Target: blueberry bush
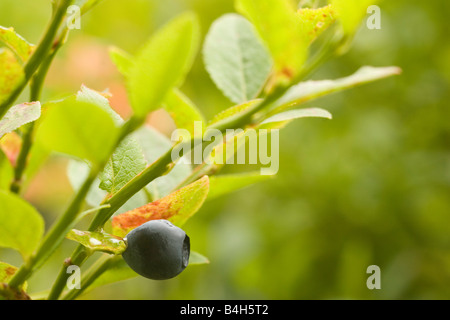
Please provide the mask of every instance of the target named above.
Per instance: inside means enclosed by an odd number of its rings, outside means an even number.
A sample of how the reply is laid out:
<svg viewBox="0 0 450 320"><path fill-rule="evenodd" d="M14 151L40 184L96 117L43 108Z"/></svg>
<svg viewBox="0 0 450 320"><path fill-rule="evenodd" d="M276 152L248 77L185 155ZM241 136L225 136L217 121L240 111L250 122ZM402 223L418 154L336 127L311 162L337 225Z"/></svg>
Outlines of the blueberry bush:
<svg viewBox="0 0 450 320"><path fill-rule="evenodd" d="M234 174L219 174L224 164L207 161L194 165L182 161L196 148L206 149L207 145L198 142L202 137L172 141L145 123L147 115L162 108L171 116L177 128L195 136L194 123L202 123L204 131L214 129L225 133L227 129L260 130L280 130L296 119L308 117L331 118L331 114L323 109L301 107L306 103L320 97L401 73L399 68L363 66L353 74L334 80L309 80L310 75L326 62L347 52L368 8L374 1L336 0L318 7L317 1L296 3L290 0L235 0L235 12L223 15L213 23L202 40L197 15L191 12L180 14L165 24L143 44L139 52L129 53L117 47L110 48L110 58L122 75L133 114L125 120L111 107L108 92L94 90L80 83L80 90L68 96L44 101L41 96L48 71L59 51L70 38L71 6L76 5L81 16L102 3L98 0L52 0L48 7L53 9L51 19L38 45L31 44L9 27L0 27L0 246L17 250L24 260L20 267L0 261L0 299L75 299L88 289L140 275L152 279L167 279L176 276L188 266L207 263L208 258L190 249L190 239L181 228L200 208L208 197L217 197L266 179L257 172ZM66 208L45 231L43 217L23 196L28 185L48 158L55 153L68 157L67 177L76 193L67 202ZM201 57L213 82L229 101L230 107L207 121L201 111L181 89L182 85L194 62ZM61 265L60 272L44 293L27 292L27 282L66 239L77 242L78 246ZM210 150L210 155L231 157L225 148L231 140L245 145L245 138L237 134L217 143ZM79 288L68 288L71 275L67 271L72 265L83 269ZM173 151L181 145L185 148L174 160ZM89 227L78 231L79 223L88 221ZM29 93L28 101L21 101L25 88ZM85 269L85 262L92 259L96 260Z"/></svg>

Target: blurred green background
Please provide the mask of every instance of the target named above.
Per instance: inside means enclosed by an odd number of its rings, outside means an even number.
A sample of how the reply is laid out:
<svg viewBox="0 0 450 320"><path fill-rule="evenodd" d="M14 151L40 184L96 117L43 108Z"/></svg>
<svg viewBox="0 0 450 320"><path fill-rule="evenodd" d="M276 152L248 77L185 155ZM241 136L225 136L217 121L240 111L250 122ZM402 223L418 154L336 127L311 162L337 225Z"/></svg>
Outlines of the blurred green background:
<svg viewBox="0 0 450 320"><path fill-rule="evenodd" d="M383 66L396 65L403 69L402 75L314 101L308 105L325 108L334 114L333 121L314 119L297 121L281 132L280 172L276 178L207 203L184 228L191 238L193 249L207 256L211 261L210 265L192 266L175 279L159 282L138 278L97 289L81 297L88 299L449 299L450 295L450 64L449 22L450 2L445 0L425 1L398 0L381 2L382 30L370 30L362 26L349 53L324 65L312 77L317 79L336 78L349 75L363 65ZM223 14L234 11L233 0L106 0L82 19L82 28L73 32L51 69L44 94L44 100L76 92L82 83L99 91L108 88L113 93L112 104L125 117L129 111L122 79L108 58L107 49L113 44L134 54L156 28L178 13L191 9L200 16L204 36L213 21ZM66 205L72 193L65 174L65 159L52 158L29 186L26 196L44 215L48 227ZM37 43L50 15L50 0L1 0L0 5L0 25L13 28L31 42ZM207 74L200 53L183 89L208 118L231 104L216 88ZM43 290L55 279L63 260L76 244L66 241L46 265L29 282L31 292ZM368 290L366 268L374 264L381 268L381 290ZM9 250L1 250L2 260L17 265L21 264L20 256ZM161 115L155 114L148 121L167 134L170 126L161 125Z"/></svg>

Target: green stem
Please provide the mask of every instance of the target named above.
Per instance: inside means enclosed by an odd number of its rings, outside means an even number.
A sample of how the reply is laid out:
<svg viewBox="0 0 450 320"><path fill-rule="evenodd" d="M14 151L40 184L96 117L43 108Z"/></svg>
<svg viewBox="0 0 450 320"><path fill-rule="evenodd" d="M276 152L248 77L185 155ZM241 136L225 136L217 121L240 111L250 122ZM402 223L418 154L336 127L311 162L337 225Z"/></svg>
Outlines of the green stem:
<svg viewBox="0 0 450 320"><path fill-rule="evenodd" d="M68 277L68 275L66 271L67 267L71 265L75 265L80 267L85 260L90 256L90 252L86 250L76 250L72 258L66 260L63 267L60 271L56 280L47 298L49 300L57 300L59 296L65 288Z"/></svg>
<svg viewBox="0 0 450 320"><path fill-rule="evenodd" d="M84 292L94 281L111 267L116 261L120 259L120 256L112 256L105 254L96 261L87 271L83 276L81 280L81 289L73 289L63 296L62 300L74 300Z"/></svg>
<svg viewBox="0 0 450 320"><path fill-rule="evenodd" d="M22 187L22 181L24 172L26 168L28 156L31 150L33 142L35 123L33 122L25 126L21 149L18 158L16 167L14 171L14 179L11 184L10 188L11 192L18 194ZM61 48L68 31L66 28L53 48L51 53L48 55L39 68L37 72L32 78L30 88L30 101L39 101L40 99L44 82L49 69L59 49Z"/></svg>
<svg viewBox="0 0 450 320"><path fill-rule="evenodd" d="M33 75L41 65L52 48L54 40L66 14L67 8L69 7L73 0L61 0L60 5L55 10L50 23L41 41L27 62L24 67L24 78L11 93L9 97L0 105L0 120L4 116L24 89Z"/></svg>

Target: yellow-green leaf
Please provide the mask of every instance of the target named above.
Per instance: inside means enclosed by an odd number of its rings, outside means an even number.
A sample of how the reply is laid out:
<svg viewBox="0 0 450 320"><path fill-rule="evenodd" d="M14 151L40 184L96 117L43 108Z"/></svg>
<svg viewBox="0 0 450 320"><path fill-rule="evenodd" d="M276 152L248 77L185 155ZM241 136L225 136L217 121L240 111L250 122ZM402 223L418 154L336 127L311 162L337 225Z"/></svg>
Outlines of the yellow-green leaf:
<svg viewBox="0 0 450 320"><path fill-rule="evenodd" d="M144 117L146 114L159 108L169 90L180 85L191 66L197 50L199 41L199 28L197 18L191 14L183 14L170 22L155 34L136 57L134 64L129 72L128 83L132 107L135 113L139 117Z"/></svg>
<svg viewBox="0 0 450 320"><path fill-rule="evenodd" d="M95 103L90 102L78 101L74 96L59 102L46 104L46 111L37 130L36 138L46 149L74 156L79 158L88 160L94 165L100 164L107 160L111 153L116 141L119 129L115 121L107 111L101 106Z"/></svg>
<svg viewBox="0 0 450 320"><path fill-rule="evenodd" d="M367 13L367 8L371 5L375 5L379 0L331 0L331 5L335 8L337 16L342 26L344 33L351 35L354 34Z"/></svg>
<svg viewBox="0 0 450 320"><path fill-rule="evenodd" d="M44 231L44 222L41 216L33 206L21 198L14 194L0 191L0 247L6 247L18 250L22 255L25 258L29 257L37 247L40 241Z"/></svg>
<svg viewBox="0 0 450 320"><path fill-rule="evenodd" d="M190 99L179 90L178 89L174 89L167 95L165 99L163 104L163 108L167 111L174 121L177 128L184 129L188 130L191 136L194 137L196 133L194 127L195 122L201 122L201 127L204 128L205 124L205 120L203 116L199 110Z"/></svg>

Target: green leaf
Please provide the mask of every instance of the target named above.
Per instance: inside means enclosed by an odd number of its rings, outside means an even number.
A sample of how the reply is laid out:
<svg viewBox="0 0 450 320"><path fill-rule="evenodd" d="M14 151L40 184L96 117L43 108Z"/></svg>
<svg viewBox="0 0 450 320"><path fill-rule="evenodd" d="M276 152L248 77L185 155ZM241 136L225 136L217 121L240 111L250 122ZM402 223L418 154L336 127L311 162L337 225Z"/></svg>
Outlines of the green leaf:
<svg viewBox="0 0 450 320"><path fill-rule="evenodd" d="M331 0L331 4L335 9L339 20L342 26L343 30L346 34L353 34L359 26L367 13L367 8L371 5L375 5L379 0Z"/></svg>
<svg viewBox="0 0 450 320"><path fill-rule="evenodd" d="M204 177L189 185L163 198L140 208L115 216L112 221L113 233L118 236L124 236L134 229L146 222L152 220L161 219L165 219L170 221L177 226L181 226L200 209L206 199L209 189L209 178L205 175Z"/></svg>
<svg viewBox="0 0 450 320"><path fill-rule="evenodd" d="M112 61L117 68L120 73L126 78L128 78L134 66L134 60L133 62L134 57L132 55L121 49L116 47L111 47L109 50L109 54Z"/></svg>
<svg viewBox="0 0 450 320"><path fill-rule="evenodd" d="M0 105L8 98L10 94L15 88L25 77L24 71L21 64L17 60L17 59L11 51L0 48Z"/></svg>
<svg viewBox="0 0 450 320"><path fill-rule="evenodd" d="M285 110L290 109L308 101L330 94L348 89L367 83L395 75L401 74L401 69L397 67L381 67L379 68L366 66L361 68L353 75L335 80L330 80L308 81L300 83L294 86L282 97L275 103L275 107L271 110L270 115L275 114Z"/></svg>
<svg viewBox="0 0 450 320"><path fill-rule="evenodd" d="M258 172L254 172L239 174L230 174L226 175L214 176L210 178L210 191L208 196L208 200L214 199L216 198L257 183L270 179L274 176L265 175L261 175L259 171Z"/></svg>
<svg viewBox="0 0 450 320"><path fill-rule="evenodd" d="M301 28L301 32L304 36L306 42L310 44L317 38L332 24L336 21L336 16L334 8L331 4L323 7L315 9L307 8L302 8L298 10L298 18L301 22L300 26Z"/></svg>
<svg viewBox="0 0 450 320"><path fill-rule="evenodd" d="M0 45L9 49L15 56L20 64L23 65L28 59L34 50L35 46L29 43L23 38L15 32L13 28L5 28L0 26Z"/></svg>
<svg viewBox="0 0 450 320"><path fill-rule="evenodd" d="M0 262L0 300L4 299L9 300L29 300L29 296L25 293L27 286L26 282L18 288L20 290L15 290L11 288L6 285L12 278L16 272L17 272L18 268L3 262Z"/></svg>
<svg viewBox="0 0 450 320"><path fill-rule="evenodd" d="M8 283L16 272L17 272L18 268L8 264L0 261L0 283Z"/></svg>
<svg viewBox="0 0 450 320"><path fill-rule="evenodd" d="M108 162L100 176L101 183L99 187L107 192L111 195L113 195L117 192L126 184L145 169L147 163L144 157L142 149L137 140L132 137L126 137L116 150L111 158Z"/></svg>
<svg viewBox="0 0 450 320"><path fill-rule="evenodd" d="M196 265L209 264L210 262L208 258L195 251L191 251L190 254L189 260L189 264L187 265Z"/></svg>
<svg viewBox="0 0 450 320"><path fill-rule="evenodd" d="M119 114L114 111L111 107L109 101L105 96L105 95L99 92L89 88L84 85L82 85L79 91L76 96L76 100L82 102L95 105L107 112L113 120L117 127L121 125L125 122L124 121Z"/></svg>
<svg viewBox="0 0 450 320"><path fill-rule="evenodd" d="M4 117L0 121L0 138L7 133L15 130L25 124L32 122L36 120L40 117L41 113L41 106L39 102L32 102L30 103L25 103L18 105L14 106L8 110Z"/></svg>
<svg viewBox="0 0 450 320"><path fill-rule="evenodd" d="M24 200L13 194L0 191L0 247L6 247L18 250L22 255L25 258L29 257L37 247L44 232L44 222L41 216L34 207Z"/></svg>
<svg viewBox="0 0 450 320"><path fill-rule="evenodd" d="M237 0L236 3L237 10L248 18L254 24L260 35L265 41L274 60L276 75L281 81L290 80L297 75L307 58L307 51L309 43L302 33L300 27L302 22L298 17L295 5L292 0Z"/></svg>
<svg viewBox="0 0 450 320"><path fill-rule="evenodd" d="M177 128L187 129L194 136L194 121L201 121L204 125L205 119L193 102L178 89L174 89L169 91L162 104L162 107L167 111L174 121ZM127 80L134 65L134 57L122 50L114 47L109 50L111 58L121 74L122 74Z"/></svg>
<svg viewBox="0 0 450 320"><path fill-rule="evenodd" d="M167 111L174 121L177 128L184 129L188 130L191 137L196 136L197 132L195 132L194 127L195 122L201 122L202 128L203 129L206 121L201 113L198 109L188 97L183 94L180 90L174 89L167 95L165 99L163 104L163 108Z"/></svg>
<svg viewBox="0 0 450 320"><path fill-rule="evenodd" d="M282 128L284 127L293 120L301 118L310 117L332 119L332 115L327 111L323 109L319 108L307 108L303 109L298 109L286 111L275 115L263 121L257 128L263 129L267 129Z"/></svg>
<svg viewBox="0 0 450 320"><path fill-rule="evenodd" d="M9 190L10 184L14 176L14 171L12 166L6 155L0 150L0 190Z"/></svg>
<svg viewBox="0 0 450 320"><path fill-rule="evenodd" d="M256 98L262 89L271 71L272 65L271 58L253 26L248 20L237 14L228 14L223 16L214 22L206 38L203 51L206 69L217 86L229 99L235 103L243 103Z"/></svg>
<svg viewBox="0 0 450 320"><path fill-rule="evenodd" d="M208 126L216 125L221 123L222 122L227 121L231 118L239 117L240 115L252 107L259 103L263 101L262 99L256 99L242 104L231 107L221 112L215 116L213 118L208 124Z"/></svg>
<svg viewBox="0 0 450 320"><path fill-rule="evenodd" d="M146 163L141 147L135 138L131 136L125 138L113 154L100 175L100 181L96 181L91 188L87 197L87 201L92 207L97 205L108 195L102 190L106 190L111 195L115 193L140 172L145 169ZM122 125L124 121L110 106L108 99L98 92L83 86L77 95L77 101L95 104L100 107L108 113L114 121L116 125ZM81 163L73 163L69 167L69 177L73 186L77 189L80 187L89 171L88 165ZM124 212L143 205L148 202L145 195L141 192L131 198L118 212Z"/></svg>
<svg viewBox="0 0 450 320"><path fill-rule="evenodd" d="M199 27L196 17L191 14L183 14L172 21L156 33L144 47L142 51L137 55L134 65L130 71L128 84L132 108L138 117L144 117L146 114L159 108L165 97L172 88L180 85L191 66L197 50L199 39Z"/></svg>
<svg viewBox="0 0 450 320"><path fill-rule="evenodd" d="M37 130L36 139L47 149L71 155L83 159L87 159L94 165L98 165L106 161L112 152L119 132L118 127L110 114L97 104L88 102L78 101L74 96L59 102L48 104L42 121Z"/></svg>
<svg viewBox="0 0 450 320"><path fill-rule="evenodd" d="M23 80L25 76L23 68L24 63L27 61L34 49L34 46L30 44L16 33L13 28L6 28L0 27L0 104L4 102L19 83Z"/></svg>
<svg viewBox="0 0 450 320"><path fill-rule="evenodd" d="M1 139L0 137L0 149L4 154L10 163L12 167L16 167L17 161L20 151L22 147L22 138L15 132L10 132L2 137Z"/></svg>
<svg viewBox="0 0 450 320"><path fill-rule="evenodd" d="M79 243L90 250L103 252L116 255L120 255L126 250L127 246L125 242L122 238L102 232L94 232L82 231L73 229L67 234L66 238L70 240L75 241Z"/></svg>

